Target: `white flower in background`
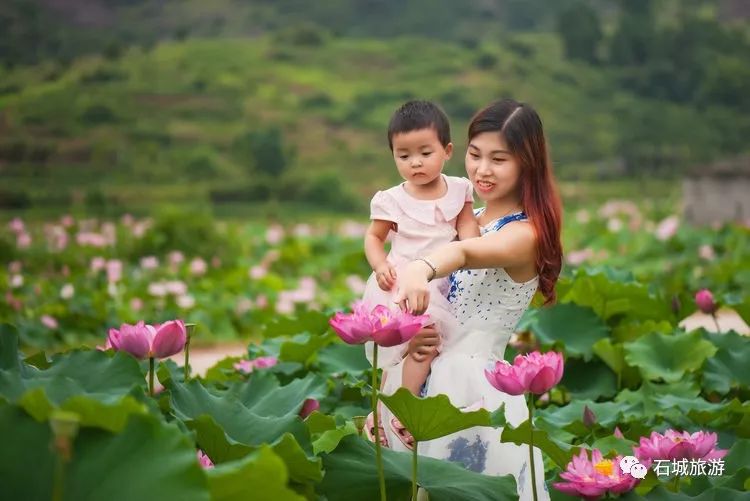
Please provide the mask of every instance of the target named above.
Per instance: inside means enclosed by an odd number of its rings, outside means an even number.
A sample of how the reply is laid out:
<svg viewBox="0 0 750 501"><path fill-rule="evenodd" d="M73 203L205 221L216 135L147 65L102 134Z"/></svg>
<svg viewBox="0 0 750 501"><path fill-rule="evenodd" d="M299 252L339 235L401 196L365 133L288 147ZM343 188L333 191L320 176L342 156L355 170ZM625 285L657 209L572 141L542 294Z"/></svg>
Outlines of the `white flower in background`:
<svg viewBox="0 0 750 501"><path fill-rule="evenodd" d="M587 210L583 209L581 209L576 212L576 219L578 223L585 224L589 222L590 222L591 218L590 214Z"/></svg>
<svg viewBox="0 0 750 501"><path fill-rule="evenodd" d="M294 312L294 304L291 298L284 294L285 290L281 292L276 303L276 312L280 314L290 314Z"/></svg>
<svg viewBox="0 0 750 501"><path fill-rule="evenodd" d="M310 237L312 234L312 227L308 224L300 223L302 224L297 224L294 228L293 232L295 236L299 238Z"/></svg>
<svg viewBox="0 0 750 501"><path fill-rule="evenodd" d="M715 251L711 245L706 244L699 246L699 257L705 260L709 261L713 261L716 257Z"/></svg>
<svg viewBox="0 0 750 501"><path fill-rule="evenodd" d="M346 280L346 284L350 291L356 295L360 295L364 293L365 289L366 283L360 276L354 274L347 276Z"/></svg>
<svg viewBox="0 0 750 501"><path fill-rule="evenodd" d="M610 232L615 233L619 232L623 227L623 222L618 218L610 218L608 221L607 227Z"/></svg>
<svg viewBox="0 0 750 501"><path fill-rule="evenodd" d="M260 264L267 267L271 265L275 261L279 259L281 255L280 251L276 249L270 249L264 256Z"/></svg>
<svg viewBox="0 0 750 501"><path fill-rule="evenodd" d="M637 206L634 202L626 200L610 200L599 209L599 216L603 218L610 218L616 215L621 215L619 214L627 215L632 217L639 216L640 212Z"/></svg>
<svg viewBox="0 0 750 501"><path fill-rule="evenodd" d="M166 296L168 292L166 287L163 282L154 282L149 284L147 289L149 294L156 297L162 297Z"/></svg>
<svg viewBox="0 0 750 501"><path fill-rule="evenodd" d="M89 246L98 248L102 248L108 246L108 241L106 237L98 233L81 231L76 234L76 241L79 246Z"/></svg>
<svg viewBox="0 0 750 501"><path fill-rule="evenodd" d="M51 330L56 330L59 326L57 320L53 317L49 315L45 314L40 317L40 320L42 324L46 327Z"/></svg>
<svg viewBox="0 0 750 501"><path fill-rule="evenodd" d="M187 295L187 285L183 282L179 280L173 280L165 282L165 286L168 293L178 296Z"/></svg>
<svg viewBox="0 0 750 501"><path fill-rule="evenodd" d="M68 228L74 225L75 223L74 217L68 214L61 217L60 222L64 228Z"/></svg>
<svg viewBox="0 0 750 501"><path fill-rule="evenodd" d="M132 235L136 238L141 238L151 226L151 220L144 220L138 222L132 226Z"/></svg>
<svg viewBox="0 0 750 501"><path fill-rule="evenodd" d="M32 240L31 235L25 232L17 234L17 238L16 242L17 248L21 249L25 249L31 246Z"/></svg>
<svg viewBox="0 0 750 501"><path fill-rule="evenodd" d="M116 259L111 260L107 261L106 267L108 282L111 283L115 283L120 281L122 277L122 270L123 266L121 261Z"/></svg>
<svg viewBox="0 0 750 501"><path fill-rule="evenodd" d="M11 288L18 288L22 287L24 283L24 279L22 275L18 274L11 276L10 284Z"/></svg>
<svg viewBox="0 0 750 501"><path fill-rule="evenodd" d="M566 254L565 257L567 263L573 266L578 266L591 259L594 257L594 253L592 249L587 248L581 250L573 251Z"/></svg>
<svg viewBox="0 0 750 501"><path fill-rule="evenodd" d="M62 299L68 300L72 298L75 292L74 286L72 284L68 283L61 288L60 295Z"/></svg>
<svg viewBox="0 0 750 501"><path fill-rule="evenodd" d="M97 256L91 259L90 267L91 271L96 273L106 268L107 263L106 259L100 256Z"/></svg>
<svg viewBox="0 0 750 501"><path fill-rule="evenodd" d="M266 232L265 238L268 243L272 245L277 244L283 240L284 236L284 231L282 227L278 224L274 224L269 227Z"/></svg>
<svg viewBox="0 0 750 501"><path fill-rule="evenodd" d="M108 294L112 297L113 297L117 296L118 292L117 284L114 282L110 282L107 287Z"/></svg>
<svg viewBox="0 0 750 501"><path fill-rule="evenodd" d="M159 259L155 256L145 256L140 259L140 265L142 269L146 270L150 270L158 268L159 264Z"/></svg>
<svg viewBox="0 0 750 501"><path fill-rule="evenodd" d="M168 255L168 259L170 264L175 266L180 264L184 262L184 255L182 252L175 250L176 251L171 251Z"/></svg>
<svg viewBox="0 0 750 501"><path fill-rule="evenodd" d="M251 299L247 298L242 298L236 303L235 310L238 315L242 315L249 311L253 308L253 303Z"/></svg>
<svg viewBox="0 0 750 501"><path fill-rule="evenodd" d="M54 225L49 228L47 234L47 238L50 245L53 251L62 251L67 247L69 240L68 234L64 227L55 225Z"/></svg>
<svg viewBox="0 0 750 501"><path fill-rule="evenodd" d="M351 238L360 238L364 236L366 232L367 226L357 222L353 221L346 221L340 225L338 231L339 235L344 237Z"/></svg>
<svg viewBox="0 0 750 501"><path fill-rule="evenodd" d="M179 307L183 309L188 309L192 308L195 304L195 299L190 295L181 295L176 298L176 302Z"/></svg>
<svg viewBox="0 0 750 501"><path fill-rule="evenodd" d="M673 215L666 218L659 223L655 231L656 238L662 241L666 241L676 234L677 230L679 226L679 221L678 217Z"/></svg>
<svg viewBox="0 0 750 501"><path fill-rule="evenodd" d="M116 245L116 227L112 222L107 222L102 224L101 231L103 237L105 238L107 245L114 246Z"/></svg>
<svg viewBox="0 0 750 501"><path fill-rule="evenodd" d="M206 261L199 257L193 259L190 263L190 271L193 275L200 276L206 273L207 269L207 265Z"/></svg>
<svg viewBox="0 0 750 501"><path fill-rule="evenodd" d="M141 310L143 307L143 302L140 298L136 297L135 297L130 300L130 307L133 311L137 312Z"/></svg>
<svg viewBox="0 0 750 501"><path fill-rule="evenodd" d="M268 271L266 267L261 265L256 265L258 266L254 266L249 270L248 274L251 279L257 279L255 280L262 278L266 275Z"/></svg>
<svg viewBox="0 0 750 501"><path fill-rule="evenodd" d="M25 226L23 222L20 218L14 218L9 222L8 226L11 231L17 234L20 233L25 232Z"/></svg>

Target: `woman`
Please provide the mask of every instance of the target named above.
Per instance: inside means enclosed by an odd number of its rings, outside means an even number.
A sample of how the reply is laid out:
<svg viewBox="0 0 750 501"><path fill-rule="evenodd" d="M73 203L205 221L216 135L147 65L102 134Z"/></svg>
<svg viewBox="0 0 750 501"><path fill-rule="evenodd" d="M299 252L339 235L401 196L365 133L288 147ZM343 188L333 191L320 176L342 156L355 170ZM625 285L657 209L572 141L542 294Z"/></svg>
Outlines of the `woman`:
<svg viewBox="0 0 750 501"><path fill-rule="evenodd" d="M450 243L411 263L400 274L398 300L402 308L417 313L423 313L429 303L428 281L438 277L451 276L450 299L458 325L456 332L443 333L443 345L433 363L425 395L446 394L456 407L480 406L494 411L504 402L507 421L515 427L529 418L524 396L510 396L492 388L483 372L494 360L503 359L504 350L518 321L529 305L535 292L539 290L548 304L555 300L554 287L560 271L562 255L560 239L561 207L554 181L540 118L530 106L511 100L501 100L479 111L470 122L465 163L468 176L485 207L475 212L482 231L482 237ZM514 474L521 499L532 499L528 447L499 442L501 429L476 427L452 435L419 444L419 453L432 457L458 461L474 471L495 475ZM410 344L410 355L418 359L435 352L439 339L434 330L426 329ZM390 426L392 415L384 406L383 415L388 443L396 450L406 450L407 435L401 428ZM385 369L383 391L389 395L400 386L401 364ZM535 448L537 491L540 499L548 499L541 452Z"/></svg>

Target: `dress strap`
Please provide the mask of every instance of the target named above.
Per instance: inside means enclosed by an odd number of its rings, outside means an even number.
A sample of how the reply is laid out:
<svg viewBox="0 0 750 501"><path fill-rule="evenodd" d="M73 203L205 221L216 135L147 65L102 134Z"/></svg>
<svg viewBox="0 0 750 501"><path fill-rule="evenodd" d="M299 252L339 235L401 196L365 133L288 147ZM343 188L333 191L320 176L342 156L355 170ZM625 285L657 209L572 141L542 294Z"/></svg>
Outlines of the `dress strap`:
<svg viewBox="0 0 750 501"><path fill-rule="evenodd" d="M516 213L507 215L501 218L493 225L492 230L497 231L507 224L514 221L518 221L527 219L526 213L522 211Z"/></svg>

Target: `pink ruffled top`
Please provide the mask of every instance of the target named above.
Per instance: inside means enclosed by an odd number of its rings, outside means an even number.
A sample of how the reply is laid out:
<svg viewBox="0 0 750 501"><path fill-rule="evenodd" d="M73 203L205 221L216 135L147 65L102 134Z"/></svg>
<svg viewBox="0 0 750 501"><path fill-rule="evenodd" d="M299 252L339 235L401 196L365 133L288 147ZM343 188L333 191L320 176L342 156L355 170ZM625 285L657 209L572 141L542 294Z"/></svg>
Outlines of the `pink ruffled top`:
<svg viewBox="0 0 750 501"><path fill-rule="evenodd" d="M442 175L447 187L445 195L437 199L425 200L415 198L406 191L403 183L384 191L378 191L372 199L370 219L390 221L396 224L396 231L389 234L391 241L391 250L388 257L389 261L396 265L427 254L437 247L454 240L457 236L456 219L466 202L473 202L473 189L470 181L465 178Z"/></svg>

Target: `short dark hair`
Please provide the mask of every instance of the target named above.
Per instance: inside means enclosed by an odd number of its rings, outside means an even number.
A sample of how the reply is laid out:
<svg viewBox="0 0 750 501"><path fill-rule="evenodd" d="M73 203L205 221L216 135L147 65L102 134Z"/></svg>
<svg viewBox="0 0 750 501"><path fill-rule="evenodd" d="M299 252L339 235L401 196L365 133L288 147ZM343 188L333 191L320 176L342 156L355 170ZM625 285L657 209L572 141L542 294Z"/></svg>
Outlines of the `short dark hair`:
<svg viewBox="0 0 750 501"><path fill-rule="evenodd" d="M451 142L449 121L444 111L437 105L429 101L421 100L414 100L405 103L395 111L390 120L388 128L388 141L390 149L393 150L393 144L392 139L395 134L403 133L430 128L435 129L440 143L445 147Z"/></svg>

